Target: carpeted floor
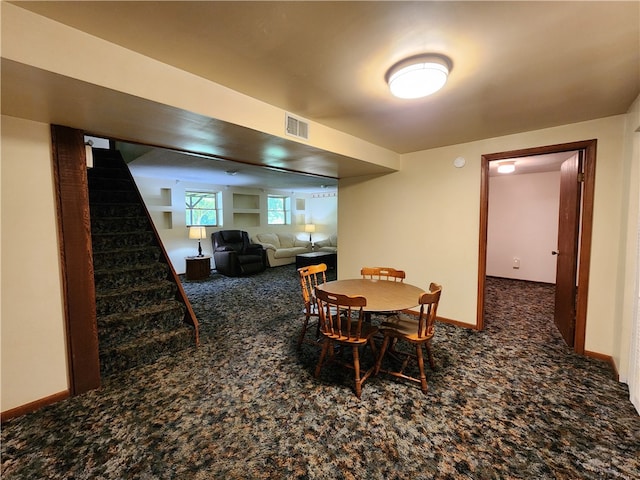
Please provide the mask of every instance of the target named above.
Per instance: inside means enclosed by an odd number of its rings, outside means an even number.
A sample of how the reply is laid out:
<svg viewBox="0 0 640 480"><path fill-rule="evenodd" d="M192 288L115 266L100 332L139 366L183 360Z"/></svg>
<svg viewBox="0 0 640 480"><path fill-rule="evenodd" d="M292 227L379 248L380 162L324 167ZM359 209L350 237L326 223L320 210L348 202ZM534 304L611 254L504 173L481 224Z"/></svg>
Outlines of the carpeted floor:
<svg viewBox="0 0 640 480"><path fill-rule="evenodd" d="M327 368L317 381L312 374L319 350L306 344L300 353L294 348L303 309L295 269L285 265L248 278L228 279L215 274L205 281L183 281L201 325L201 346L106 380L103 388L8 422L2 428L2 479L9 479L359 479L635 479L640 477L640 417L629 401L627 386L614 381L606 363L576 355L566 348L552 323L553 293L547 285L489 278L486 329L479 332L439 323L433 347L438 369L429 375L429 394L423 396L418 387L381 375L365 383L361 401L352 392L351 372Z"/></svg>

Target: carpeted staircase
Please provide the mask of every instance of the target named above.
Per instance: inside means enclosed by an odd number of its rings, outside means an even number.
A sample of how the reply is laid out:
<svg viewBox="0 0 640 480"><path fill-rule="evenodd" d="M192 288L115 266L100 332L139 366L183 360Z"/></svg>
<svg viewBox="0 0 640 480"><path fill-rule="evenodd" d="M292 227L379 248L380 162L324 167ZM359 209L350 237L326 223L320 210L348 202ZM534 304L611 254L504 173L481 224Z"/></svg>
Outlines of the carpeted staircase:
<svg viewBox="0 0 640 480"><path fill-rule="evenodd" d="M185 349L194 345L197 338L197 323L188 325L190 306L180 299L181 286L174 281L175 275L164 257L164 253L130 173L118 151L94 149L94 168L88 169L88 175L99 348L101 376L105 377L138 366L155 362L160 356Z"/></svg>

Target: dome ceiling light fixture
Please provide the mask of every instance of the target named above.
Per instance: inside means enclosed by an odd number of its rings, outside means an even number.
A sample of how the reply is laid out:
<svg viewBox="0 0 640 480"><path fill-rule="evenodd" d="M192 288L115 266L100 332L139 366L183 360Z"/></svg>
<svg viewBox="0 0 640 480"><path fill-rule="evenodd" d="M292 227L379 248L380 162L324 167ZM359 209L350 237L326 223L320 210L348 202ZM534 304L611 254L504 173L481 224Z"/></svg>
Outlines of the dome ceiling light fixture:
<svg viewBox="0 0 640 480"><path fill-rule="evenodd" d="M399 62L392 66L388 71L385 77L391 92L394 96L405 99L412 99L424 97L433 94L442 88L445 84L452 66L452 62L448 57L438 54L423 54L410 57Z"/></svg>
<svg viewBox="0 0 640 480"><path fill-rule="evenodd" d="M498 173L504 174L513 173L515 170L515 162L513 161L506 161L504 162L500 162L497 169Z"/></svg>

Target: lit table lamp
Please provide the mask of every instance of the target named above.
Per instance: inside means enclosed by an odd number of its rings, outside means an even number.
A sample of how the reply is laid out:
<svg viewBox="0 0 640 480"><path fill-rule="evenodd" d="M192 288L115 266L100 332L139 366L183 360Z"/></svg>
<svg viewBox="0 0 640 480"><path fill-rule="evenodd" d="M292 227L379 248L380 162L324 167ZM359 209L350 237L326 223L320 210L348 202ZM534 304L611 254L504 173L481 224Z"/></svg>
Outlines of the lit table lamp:
<svg viewBox="0 0 640 480"><path fill-rule="evenodd" d="M315 224L306 224L304 228L304 231L308 233L309 233L309 240L312 244L312 233L316 232L315 231Z"/></svg>
<svg viewBox="0 0 640 480"><path fill-rule="evenodd" d="M203 257L202 251L201 244L200 240L206 237L206 228L203 226L190 226L189 229L189 239L198 239L198 257Z"/></svg>

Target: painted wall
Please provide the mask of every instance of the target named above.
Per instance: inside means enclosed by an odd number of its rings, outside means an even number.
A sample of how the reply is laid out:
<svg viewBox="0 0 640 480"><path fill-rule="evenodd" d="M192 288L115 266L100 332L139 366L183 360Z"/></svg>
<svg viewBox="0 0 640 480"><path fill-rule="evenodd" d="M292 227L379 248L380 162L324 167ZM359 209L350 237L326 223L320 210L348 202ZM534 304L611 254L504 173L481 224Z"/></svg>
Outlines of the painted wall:
<svg viewBox="0 0 640 480"><path fill-rule="evenodd" d="M294 233L299 239L308 239L308 234L304 232L304 224L313 220L316 224L317 232L313 234L313 240L321 240L337 230L337 195L313 194L300 194L292 195L292 225L267 225L267 194L287 194L280 191L228 187L220 185L145 177L136 174L132 165L132 173L176 272L184 273L186 268L185 257L197 255L197 240L188 240L188 234L185 215L185 191L219 192L222 194L223 216L223 227L207 227L207 238L200 241L204 255L212 255L211 232L222 229L238 229L247 231L250 237L258 233L270 232ZM259 198L258 211L261 223L255 226L234 222L234 208L233 197L234 193L255 196Z"/></svg>
<svg viewBox="0 0 640 480"><path fill-rule="evenodd" d="M316 225L316 232L312 234L312 238L313 242L325 239L331 235L338 233L338 196L337 192L327 192L325 193L317 193L309 195L306 200L307 210L308 214L307 219L307 223L312 223Z"/></svg>
<svg viewBox="0 0 640 480"><path fill-rule="evenodd" d="M540 282L555 283L556 271L556 256L551 255L551 250L556 250L557 241L560 182L560 171L529 174L504 175L491 177L489 184L489 198L487 244L487 275ZM514 259L520 260L517 269Z"/></svg>
<svg viewBox="0 0 640 480"><path fill-rule="evenodd" d="M640 95L632 105L626 118L623 143L624 147L622 179L626 180L621 183L622 204L620 210L620 215L622 226L620 239L621 251L617 260L618 274L616 280L617 285L615 303L616 307L613 326L614 340L613 357L618 369L621 381L629 383L636 393L636 407L640 413L640 307L639 303L640 291L639 273L640 265L640 195ZM635 346L636 356L631 355L632 337L636 338L638 342Z"/></svg>
<svg viewBox="0 0 640 480"><path fill-rule="evenodd" d="M0 198L1 206L0 229L1 304L0 311L1 333L1 353L0 362L1 394L0 400L2 412L42 398L68 390L66 347L56 217L56 210L52 172L50 125L2 116L1 123L1 181Z"/></svg>
<svg viewBox="0 0 640 480"><path fill-rule="evenodd" d="M614 351L614 331L617 289L618 259L623 258L620 248L621 220L619 213L623 203L620 186L626 182L623 176L623 142L625 114L592 121L440 148L403 155L401 171L378 178L341 181L339 210L340 250L349 254L339 256L339 277L344 278L357 275L362 265L375 263L397 267L407 271L407 279L412 283L426 286L431 281L437 281L444 286L439 312L442 316L472 325L476 324L479 229L481 155L596 138L598 139L593 233L591 259L590 291L599 293L589 295L586 334L586 350L611 355ZM460 155L466 159L465 168L455 168L452 161ZM392 192L384 196L379 192Z"/></svg>

